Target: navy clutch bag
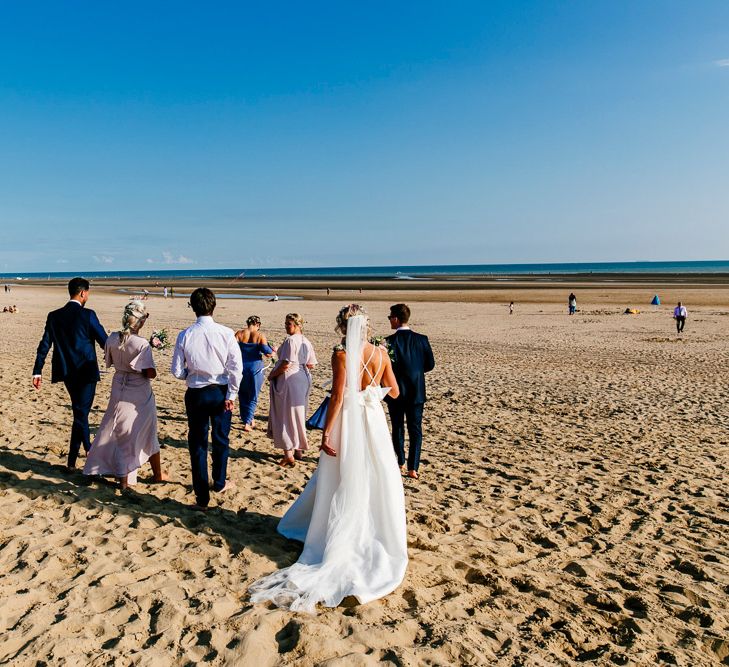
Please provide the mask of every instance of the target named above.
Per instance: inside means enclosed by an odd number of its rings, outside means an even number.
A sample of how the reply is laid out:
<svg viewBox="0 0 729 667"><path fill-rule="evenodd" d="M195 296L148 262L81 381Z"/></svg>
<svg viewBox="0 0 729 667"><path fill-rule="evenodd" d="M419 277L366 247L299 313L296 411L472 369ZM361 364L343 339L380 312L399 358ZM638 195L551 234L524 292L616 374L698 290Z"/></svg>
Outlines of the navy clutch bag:
<svg viewBox="0 0 729 667"><path fill-rule="evenodd" d="M308 429L316 429L323 430L325 425L328 407L330 399L330 395L328 394L317 409L305 423Z"/></svg>

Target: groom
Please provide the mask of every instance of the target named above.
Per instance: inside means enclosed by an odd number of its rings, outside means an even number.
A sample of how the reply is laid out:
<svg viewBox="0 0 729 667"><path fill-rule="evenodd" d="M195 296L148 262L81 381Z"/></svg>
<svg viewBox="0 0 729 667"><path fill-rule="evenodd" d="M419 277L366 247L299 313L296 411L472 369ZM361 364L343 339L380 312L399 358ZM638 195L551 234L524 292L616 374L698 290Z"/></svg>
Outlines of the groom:
<svg viewBox="0 0 729 667"><path fill-rule="evenodd" d="M223 492L233 488L234 484L226 481L232 411L237 397L242 376L242 361L241 352L232 330L215 322L212 316L216 306L216 298L212 291L206 288L198 288L191 293L190 304L197 317L196 322L179 334L173 355L171 371L174 376L186 381L185 405L188 419L188 443L196 503L193 508L202 511L207 511L210 498L207 463L208 433L211 429L213 491Z"/></svg>
<svg viewBox="0 0 729 667"><path fill-rule="evenodd" d="M77 277L68 282L69 300L65 306L48 314L43 336L38 346L33 372L33 387L40 391L42 382L42 370L48 353L53 346L51 383L64 382L71 401L73 419L67 465L69 471L74 471L81 444L88 453L90 447L90 438L88 418L94 400L96 385L100 377L94 342L104 349L107 336L94 311L84 307L89 297L90 284L85 278Z"/></svg>
<svg viewBox="0 0 729 667"><path fill-rule="evenodd" d="M385 397L389 410L392 428L392 439L399 466L404 468L405 462L404 433L406 420L409 440L409 448L407 460L407 476L417 480L422 439L422 419L424 404L426 400L425 374L434 368L435 364L432 350L427 337L411 330L409 326L410 310L406 304L396 304L390 307L389 322L395 333L386 338L393 364L393 368L400 391L399 397L395 399Z"/></svg>

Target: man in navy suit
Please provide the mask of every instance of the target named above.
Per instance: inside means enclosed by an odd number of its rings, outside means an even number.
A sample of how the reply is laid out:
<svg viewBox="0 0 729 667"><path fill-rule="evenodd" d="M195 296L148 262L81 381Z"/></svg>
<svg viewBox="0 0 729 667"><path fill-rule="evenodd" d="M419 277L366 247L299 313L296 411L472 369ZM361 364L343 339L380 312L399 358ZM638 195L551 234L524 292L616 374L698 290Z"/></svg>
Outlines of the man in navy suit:
<svg viewBox="0 0 729 667"><path fill-rule="evenodd" d="M389 322L395 333L386 338L400 392L398 399L385 398L388 405L392 428L392 441L401 469L405 464L405 449L404 444L405 422L407 422L409 445L407 461L407 476L417 480L422 440L422 417L426 395L425 374L435 367L434 356L427 337L411 330L408 325L410 310L406 304L396 304L390 307Z"/></svg>
<svg viewBox="0 0 729 667"><path fill-rule="evenodd" d="M71 400L73 420L67 466L70 471L74 469L81 444L88 453L90 446L88 416L94 400L96 385L100 378L96 352L93 344L97 342L103 350L107 336L94 311L84 307L88 299L90 286L86 279L78 277L68 282L69 300L65 306L48 314L43 336L39 344L33 371L33 386L39 391L42 383L42 371L48 351L53 346L51 383L64 382Z"/></svg>

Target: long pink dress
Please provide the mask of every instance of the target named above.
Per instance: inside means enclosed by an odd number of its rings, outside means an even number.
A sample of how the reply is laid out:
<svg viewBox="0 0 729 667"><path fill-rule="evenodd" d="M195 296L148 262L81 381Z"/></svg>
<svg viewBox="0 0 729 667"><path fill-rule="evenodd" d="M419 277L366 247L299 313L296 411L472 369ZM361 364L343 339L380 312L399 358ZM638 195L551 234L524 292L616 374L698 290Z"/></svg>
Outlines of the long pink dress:
<svg viewBox="0 0 729 667"><path fill-rule="evenodd" d="M145 339L133 334L128 337L125 344L121 347L119 333L115 332L108 337L105 348L106 367L114 366L115 370L109 403L96 436L92 443L83 472L87 475L109 475L120 478L128 475L128 485L136 484L136 472L151 456L160 451L157 435L157 412L151 381L142 374L142 369L155 368L151 347Z"/></svg>
<svg viewBox="0 0 729 667"><path fill-rule="evenodd" d="M270 383L270 411L268 425L268 436L273 438L275 447L286 451L295 450L306 450L308 446L307 442L305 422L309 395L312 383L311 375L306 365L315 365L317 362L312 344L301 334L293 334L277 350L278 361L275 368L285 362L289 362L289 368Z"/></svg>

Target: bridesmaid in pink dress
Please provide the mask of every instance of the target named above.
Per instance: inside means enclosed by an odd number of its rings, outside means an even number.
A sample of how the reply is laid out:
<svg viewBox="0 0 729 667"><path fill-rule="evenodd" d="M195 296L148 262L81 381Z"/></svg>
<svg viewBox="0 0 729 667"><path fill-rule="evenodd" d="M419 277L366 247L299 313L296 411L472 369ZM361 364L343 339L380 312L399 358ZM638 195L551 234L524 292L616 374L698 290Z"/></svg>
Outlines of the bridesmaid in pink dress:
<svg viewBox="0 0 729 667"><path fill-rule="evenodd" d="M157 375L149 341L138 335L148 316L144 301L134 300L125 306L121 331L112 333L108 338L105 347L106 367L114 366L115 370L108 406L90 450L83 472L87 475L114 476L123 490L136 483L138 469L149 460L152 467L155 483L169 479L161 469L160 446L157 436L157 423L156 404L150 381Z"/></svg>
<svg viewBox="0 0 729 667"><path fill-rule="evenodd" d="M284 455L279 464L283 466L294 466L296 460L303 458L303 451L308 448L305 425L309 394L312 383L310 371L317 363L312 343L302 334L303 320L297 313L291 313L286 316L285 325L288 338L277 350L278 361L269 375L270 387L270 411L268 425L268 434L274 441L275 447L284 450Z"/></svg>

